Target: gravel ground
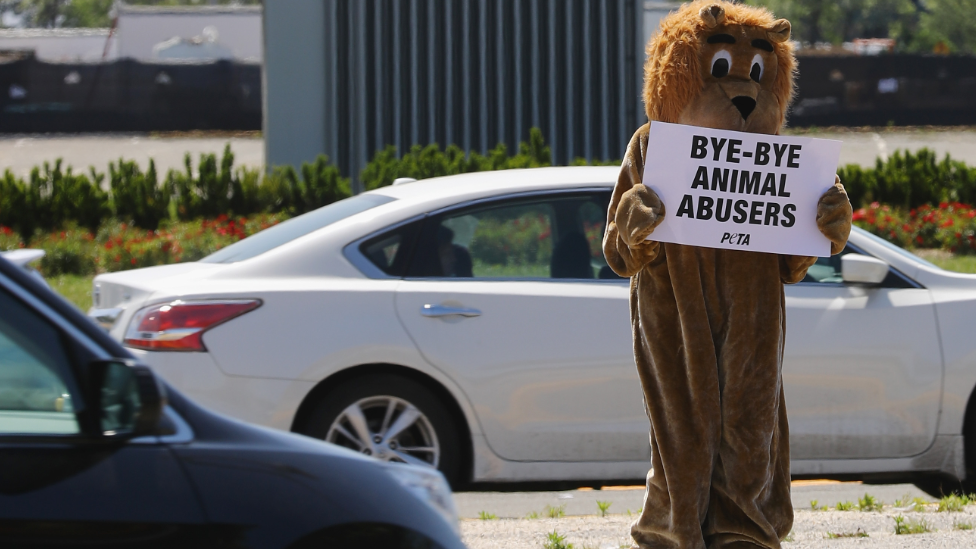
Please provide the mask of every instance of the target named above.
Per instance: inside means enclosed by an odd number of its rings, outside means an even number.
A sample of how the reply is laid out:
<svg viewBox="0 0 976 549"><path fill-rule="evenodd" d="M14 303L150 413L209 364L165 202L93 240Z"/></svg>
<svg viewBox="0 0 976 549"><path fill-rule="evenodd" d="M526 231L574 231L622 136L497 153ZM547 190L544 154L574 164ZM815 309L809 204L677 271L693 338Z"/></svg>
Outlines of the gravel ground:
<svg viewBox="0 0 976 549"><path fill-rule="evenodd" d="M958 530L955 525L966 524L976 527L976 506L970 505L961 513L934 512L934 507L924 512L888 507L879 512L797 510L791 539L783 544L784 549L817 548L841 549L847 547L870 548L976 548L976 530ZM575 549L612 549L630 547L629 527L634 517L623 515L608 515L605 519L597 516L577 516L554 519L505 519L489 520L465 519L460 522L463 539L470 549L539 549L545 547L548 533L555 531L564 536ZM929 533L905 535L894 535L895 516L903 516L907 520L925 520L933 531ZM850 535L865 532L868 537L842 537L831 539L827 534Z"/></svg>

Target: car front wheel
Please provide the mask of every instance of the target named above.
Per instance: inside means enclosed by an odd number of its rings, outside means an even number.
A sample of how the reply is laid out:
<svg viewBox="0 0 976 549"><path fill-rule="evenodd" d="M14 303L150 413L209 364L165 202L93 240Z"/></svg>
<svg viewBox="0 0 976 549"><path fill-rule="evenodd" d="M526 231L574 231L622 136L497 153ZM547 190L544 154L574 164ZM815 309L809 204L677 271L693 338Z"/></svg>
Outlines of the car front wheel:
<svg viewBox="0 0 976 549"><path fill-rule="evenodd" d="M336 387L323 397L311 412L301 432L307 435L324 440L385 461L401 462L435 468L441 471L452 486L458 486L460 467L460 455L457 427L448 410L433 393L421 384L411 379L395 375L370 375L351 380Z"/></svg>

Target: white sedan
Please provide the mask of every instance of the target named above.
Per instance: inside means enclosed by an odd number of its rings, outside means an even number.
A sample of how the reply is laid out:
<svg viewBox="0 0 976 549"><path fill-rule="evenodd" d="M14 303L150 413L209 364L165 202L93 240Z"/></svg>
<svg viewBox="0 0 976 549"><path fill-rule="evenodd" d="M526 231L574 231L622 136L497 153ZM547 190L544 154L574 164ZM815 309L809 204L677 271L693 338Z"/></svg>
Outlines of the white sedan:
<svg viewBox="0 0 976 549"><path fill-rule="evenodd" d="M325 439L377 457L439 467L452 482L638 479L649 468L648 426L632 355L628 281L617 278L604 263L600 243L616 168L574 167L475 173L389 186L338 202L276 226L196 262L99 275L95 280L93 316L164 378L199 403L244 420ZM976 464L976 407L970 403L976 380L976 277L942 270L861 230L854 230L843 256L820 259L803 282L786 288L788 328L784 371L794 474L875 479L937 475L963 480Z"/></svg>

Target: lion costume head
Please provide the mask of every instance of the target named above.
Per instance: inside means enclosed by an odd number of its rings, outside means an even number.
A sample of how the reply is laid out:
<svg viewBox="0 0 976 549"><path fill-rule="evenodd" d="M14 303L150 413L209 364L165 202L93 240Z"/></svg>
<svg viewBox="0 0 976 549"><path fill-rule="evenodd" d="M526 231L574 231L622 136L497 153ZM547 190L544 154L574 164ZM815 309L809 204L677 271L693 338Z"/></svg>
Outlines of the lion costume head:
<svg viewBox="0 0 976 549"><path fill-rule="evenodd" d="M649 120L757 133L776 134L784 124L786 113L793 95L793 82L796 63L790 38L791 24L785 19L775 19L766 9L712 0L686 4L662 20L660 29L647 44L643 95Z"/></svg>

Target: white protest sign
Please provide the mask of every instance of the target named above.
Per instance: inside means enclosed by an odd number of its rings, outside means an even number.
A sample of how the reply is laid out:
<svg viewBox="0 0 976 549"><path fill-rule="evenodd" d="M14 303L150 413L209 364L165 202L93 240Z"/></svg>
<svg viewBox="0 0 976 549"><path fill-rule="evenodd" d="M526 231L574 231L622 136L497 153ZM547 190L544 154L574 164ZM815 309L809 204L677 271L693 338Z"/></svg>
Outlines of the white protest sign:
<svg viewBox="0 0 976 549"><path fill-rule="evenodd" d="M642 182L658 194L665 206L664 220L653 232L649 240L706 247L822 257L830 255L830 243L816 227L817 201L834 183L842 143L838 141L797 137L788 137L720 130L652 121Z"/></svg>

